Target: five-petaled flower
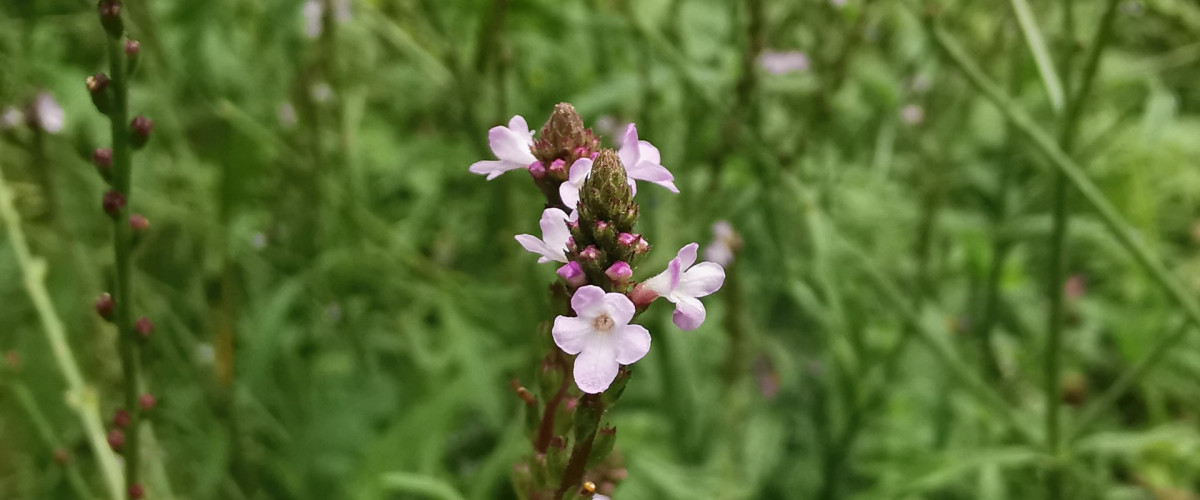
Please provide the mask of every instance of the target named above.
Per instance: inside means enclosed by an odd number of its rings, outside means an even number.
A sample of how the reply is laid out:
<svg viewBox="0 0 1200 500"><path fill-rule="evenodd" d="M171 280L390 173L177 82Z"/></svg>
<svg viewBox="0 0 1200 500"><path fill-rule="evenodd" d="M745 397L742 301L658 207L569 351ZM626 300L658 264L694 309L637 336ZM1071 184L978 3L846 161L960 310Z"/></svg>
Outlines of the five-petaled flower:
<svg viewBox="0 0 1200 500"><path fill-rule="evenodd" d="M708 295L716 291L722 286L725 276L724 269L718 264L711 262L702 262L693 266L696 260L698 243L690 243L679 250L676 257L671 260L666 270L642 283L643 287L675 304L676 308L673 314L673 322L683 330L694 330L702 324L706 316L705 308L698 298Z"/></svg>
<svg viewBox="0 0 1200 500"><path fill-rule="evenodd" d="M570 301L576 317L559 316L555 319L552 331L555 344L567 354L578 355L574 364L574 378L579 389L588 394L597 394L607 389L617 376L621 365L629 365L641 359L649 351L651 340L649 332L642 326L628 324L635 312L634 304L624 295L619 293L606 293L600 287L589 285L578 289Z"/></svg>
<svg viewBox="0 0 1200 500"><path fill-rule="evenodd" d="M543 213L539 223L544 238L540 239L532 235L526 234L516 235L515 239L528 251L542 255L537 262L542 263L554 261L566 263L567 259L566 252L568 241L571 237L567 223L570 218L565 212L556 208L546 208Z"/></svg>
<svg viewBox="0 0 1200 500"><path fill-rule="evenodd" d="M627 178L632 192L636 194L636 180L646 181L660 185L675 193L679 192L673 181L674 177L661 163L661 158L658 149L647 141L639 140L635 124L630 123L626 129L618 155L626 171ZM581 158L573 163L568 173L568 180L560 185L559 194L565 206L574 209L579 200L579 192L592 168L593 162L587 158Z"/></svg>
<svg viewBox="0 0 1200 500"><path fill-rule="evenodd" d="M471 173L487 176L487 180L491 180L500 175L510 170L526 168L537 161L532 152L534 130L530 130L524 118L519 114L510 119L508 126L497 126L489 129L489 147L499 160L487 160L476 162L468 168Z"/></svg>

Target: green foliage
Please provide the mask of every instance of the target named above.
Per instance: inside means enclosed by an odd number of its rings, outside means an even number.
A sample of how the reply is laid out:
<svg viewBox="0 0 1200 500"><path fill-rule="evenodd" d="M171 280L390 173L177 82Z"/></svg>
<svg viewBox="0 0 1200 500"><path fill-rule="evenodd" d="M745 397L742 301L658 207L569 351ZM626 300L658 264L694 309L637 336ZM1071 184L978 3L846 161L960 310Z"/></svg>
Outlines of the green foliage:
<svg viewBox="0 0 1200 500"><path fill-rule="evenodd" d="M126 0L126 29L142 43L129 111L154 119L154 136L134 159L134 209L152 222L134 253L135 310L158 326L142 354L146 389L158 397L145 462L149 498L513 498L514 464L530 452L524 404L510 389L514 377L544 400L558 382L538 379L554 309L546 286L557 277L512 240L513 234L536 233L543 198L523 171L489 181L466 172L471 162L490 158L486 131L519 113L537 128L559 102L571 102L609 149L626 121L660 149L681 193L639 185L637 231L654 237L642 270L659 270L688 241L708 247L715 221L730 220L743 243L722 290L705 299L709 320L694 333L677 330L664 303L640 316L655 342L600 425L620 430L606 464L627 474L614 499L676 498L1036 498L1049 471L1062 473L1067 498L1188 498L1199 494L1200 337L1180 326L1188 316L1087 199L1073 188L1067 199L1066 272L1083 286L1065 299L1061 397L1043 394L1055 159L973 86L932 40L926 10L1043 135L1058 137L1107 1L1054 2L683 0L498 1L353 0L348 20L329 15L318 38L305 36L304 3L291 0L170 2ZM84 78L104 69L104 34L90 0L1 1L0 6L0 108L23 109L45 90L64 108L66 125L57 135L0 123L0 169L33 254L46 262L45 288L106 424L121 402L121 373L113 328L95 316L90 303L113 283L111 234L90 152L109 143L107 124L88 96ZM1200 291L1200 70L1200 7L1186 0L1131 0L1119 6L1068 155L1188 298ZM11 233L0 235L0 499L104 497L104 472L72 407ZM774 75L758 61L758 50L806 52L809 69ZM1046 402L1062 400L1063 453L1046 446ZM71 455L66 468L55 463L56 449Z"/></svg>

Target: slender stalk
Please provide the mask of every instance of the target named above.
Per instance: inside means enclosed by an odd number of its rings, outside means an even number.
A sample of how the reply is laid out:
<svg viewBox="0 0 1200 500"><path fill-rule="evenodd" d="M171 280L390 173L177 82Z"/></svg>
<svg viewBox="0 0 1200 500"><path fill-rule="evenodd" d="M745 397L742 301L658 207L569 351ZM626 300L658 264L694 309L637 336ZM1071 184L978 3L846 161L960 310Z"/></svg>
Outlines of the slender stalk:
<svg viewBox="0 0 1200 500"><path fill-rule="evenodd" d="M1034 59L1051 104L1055 111L1061 111L1064 107L1064 93L1063 86L1057 74L1048 49L1037 25L1030 7L1026 0L1010 0L1017 19Z"/></svg>
<svg viewBox="0 0 1200 500"><path fill-rule="evenodd" d="M58 438L61 434L52 428L48 418L42 413L27 386L23 383L13 382L9 386L19 404L29 417L37 433L47 448L54 450L66 450ZM75 462L69 459L61 464L65 472L67 479L77 498L85 499L94 497L75 464Z"/></svg>
<svg viewBox="0 0 1200 500"><path fill-rule="evenodd" d="M131 232L128 219L133 200L131 189L132 167L131 157L132 151L128 127L128 80L126 60L124 56L124 40L119 37L111 37L108 41L108 52L113 103L109 114L112 140L113 164L113 189L125 196L125 205L113 220L113 245L116 262L116 293L112 294L115 304L115 323L118 330L119 349L123 374L124 408L129 412L131 419L123 454L124 458L126 490L139 483L141 411L138 402L140 382L140 363L132 309L132 291Z"/></svg>
<svg viewBox="0 0 1200 500"><path fill-rule="evenodd" d="M1050 255L1051 260L1047 283L1048 306L1046 345L1044 351L1044 393L1046 410L1045 423L1045 433L1048 453L1057 459L1061 454L1061 401L1059 387L1059 379L1061 375L1061 360L1063 317L1063 285L1066 259L1065 244L1068 220L1067 213L1068 182L1062 173L1058 173L1054 179L1053 210L1053 220ZM1062 468L1056 463L1047 473L1047 499L1056 500L1062 497Z"/></svg>
<svg viewBox="0 0 1200 500"><path fill-rule="evenodd" d="M23 276L26 291L36 309L58 368L66 382L68 406L76 413L99 463L111 498L121 498L121 472L116 458L107 443L94 389L85 383L66 337L65 328L45 286L46 265L44 261L32 255L20 225L20 218L13 204L13 196L2 175L0 175L0 217L7 228L8 238Z"/></svg>
<svg viewBox="0 0 1200 500"><path fill-rule="evenodd" d="M584 396L580 401L580 405L594 406L595 421L589 423L592 430L588 435L574 445L559 487L555 494L555 500L562 500L565 494L573 488L577 488L581 486L596 435L600 428L599 424L604 412L604 404L599 395L590 394Z"/></svg>

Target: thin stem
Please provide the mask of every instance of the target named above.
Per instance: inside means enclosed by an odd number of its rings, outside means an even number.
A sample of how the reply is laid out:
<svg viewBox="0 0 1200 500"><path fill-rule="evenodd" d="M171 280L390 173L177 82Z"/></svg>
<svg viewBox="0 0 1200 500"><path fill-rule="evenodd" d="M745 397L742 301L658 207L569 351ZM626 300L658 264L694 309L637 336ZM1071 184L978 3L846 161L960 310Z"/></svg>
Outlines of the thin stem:
<svg viewBox="0 0 1200 500"><path fill-rule="evenodd" d="M559 487L555 494L555 500L562 500L565 494L573 488L577 488L581 486L596 435L600 427L599 423L604 413L604 404L599 395L590 394L583 397L580 401L580 406L593 406L595 418L593 422L588 423L592 430L588 435L574 445Z"/></svg>
<svg viewBox="0 0 1200 500"><path fill-rule="evenodd" d="M1019 25L1032 54L1053 109L1057 112L1064 108L1064 93L1063 86L1057 75L1048 49L1042 36L1030 7L1026 0L1010 0Z"/></svg>
<svg viewBox="0 0 1200 500"><path fill-rule="evenodd" d="M131 230L128 223L128 217L133 199L131 189L132 168L131 157L132 151L128 128L128 85L122 37L110 37L108 51L114 100L109 116L111 129L113 158L113 189L125 196L125 205L113 219L113 245L116 261L116 293L112 294L116 305L115 316L123 375L124 407L130 414L131 420L124 450L126 491L138 482L140 457L140 427L141 413L138 403L140 380L140 363L136 336L133 324L131 281L132 277L131 248Z"/></svg>
<svg viewBox="0 0 1200 500"><path fill-rule="evenodd" d="M21 407L25 411L39 436L47 448L54 450L62 450L66 449L56 436L62 435L52 428L49 421L39 408L28 388L24 383L14 382L9 386ZM69 482L77 497L85 499L94 497L73 461L69 459L61 464Z"/></svg>
<svg viewBox="0 0 1200 500"><path fill-rule="evenodd" d="M10 244L23 275L26 291L34 305L58 367L68 387L66 400L79 419L89 443L99 462L111 498L121 498L121 472L115 456L107 444L103 424L99 414L95 391L85 383L66 337L65 328L45 286L46 263L31 253L20 225L20 218L13 203L13 196L0 171L0 216L6 227Z"/></svg>
<svg viewBox="0 0 1200 500"><path fill-rule="evenodd" d="M1051 242L1051 259L1047 285L1049 305L1047 315L1047 333L1044 354L1044 393L1046 410L1045 431L1048 453L1053 457L1059 457L1061 453L1061 400L1058 387L1061 369L1062 334L1063 320L1063 298L1062 287L1065 269L1065 242L1068 222L1067 211L1068 184L1064 174L1060 173L1055 176L1053 200L1053 224ZM1056 465L1050 468L1047 478L1047 498L1056 500L1062 497L1062 468Z"/></svg>

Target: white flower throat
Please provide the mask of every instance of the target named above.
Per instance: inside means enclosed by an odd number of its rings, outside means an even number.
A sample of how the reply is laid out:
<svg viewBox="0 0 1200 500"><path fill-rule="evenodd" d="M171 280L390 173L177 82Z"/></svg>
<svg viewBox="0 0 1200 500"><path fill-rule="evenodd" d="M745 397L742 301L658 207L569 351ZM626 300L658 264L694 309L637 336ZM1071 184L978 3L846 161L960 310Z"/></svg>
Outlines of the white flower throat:
<svg viewBox="0 0 1200 500"><path fill-rule="evenodd" d="M593 321L593 328L598 332L607 332L612 330L615 325L615 323L609 314L599 314Z"/></svg>

